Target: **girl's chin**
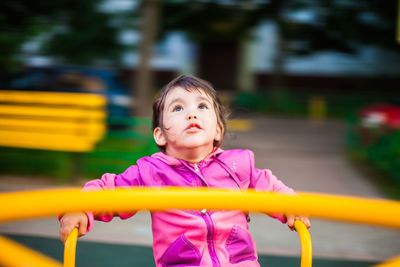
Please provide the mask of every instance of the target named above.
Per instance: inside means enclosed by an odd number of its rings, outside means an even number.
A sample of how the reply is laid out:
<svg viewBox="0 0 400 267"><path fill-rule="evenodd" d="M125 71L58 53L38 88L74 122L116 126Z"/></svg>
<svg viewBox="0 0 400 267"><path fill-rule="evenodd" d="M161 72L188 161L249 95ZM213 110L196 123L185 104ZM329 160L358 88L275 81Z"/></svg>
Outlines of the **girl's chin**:
<svg viewBox="0 0 400 267"><path fill-rule="evenodd" d="M182 148L189 149L201 149L208 150L213 148L213 143L195 142L191 142L189 143L183 144Z"/></svg>

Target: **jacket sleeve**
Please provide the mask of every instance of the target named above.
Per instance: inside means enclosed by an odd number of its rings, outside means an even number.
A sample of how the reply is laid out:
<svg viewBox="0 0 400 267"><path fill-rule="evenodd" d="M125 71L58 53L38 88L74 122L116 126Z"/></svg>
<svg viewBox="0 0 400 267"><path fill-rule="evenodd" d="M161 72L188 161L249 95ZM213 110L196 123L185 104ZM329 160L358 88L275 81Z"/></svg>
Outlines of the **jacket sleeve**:
<svg viewBox="0 0 400 267"><path fill-rule="evenodd" d="M132 166L123 173L118 175L108 173L104 174L100 179L92 180L86 183L82 191L92 191L109 190L113 190L117 187L123 187L140 186L142 185L139 171L137 166ZM114 215L118 215L121 219L125 219L129 218L135 214L135 212L131 213L121 213L123 212L114 213L109 211L105 211L101 213L97 214L93 214L91 211L87 211L86 214L88 218L88 224L87 231L89 231L93 228L93 224L94 220L98 220L102 221L107 222L111 221Z"/></svg>
<svg viewBox="0 0 400 267"><path fill-rule="evenodd" d="M253 152L249 151L250 163L251 167L250 172L251 172L250 179L251 179L249 187L255 189L256 191L260 191L273 192L285 194L296 195L293 189L287 186L274 175L271 170L267 169L259 169L255 168L255 161ZM286 217L282 214L267 214L270 216L279 220L283 223L286 223Z"/></svg>

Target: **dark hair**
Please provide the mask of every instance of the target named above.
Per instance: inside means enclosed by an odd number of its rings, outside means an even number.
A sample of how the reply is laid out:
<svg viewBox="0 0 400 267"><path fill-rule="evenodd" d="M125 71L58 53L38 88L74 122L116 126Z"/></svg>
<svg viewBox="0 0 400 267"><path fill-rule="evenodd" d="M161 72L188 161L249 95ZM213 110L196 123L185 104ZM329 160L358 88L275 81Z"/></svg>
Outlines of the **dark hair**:
<svg viewBox="0 0 400 267"><path fill-rule="evenodd" d="M217 95L216 91L210 83L204 80L194 76L184 74L186 75L181 75L174 79L163 87L159 95L153 104L152 130L158 127L163 128L163 111L167 94L175 87L180 87L188 91L197 90L203 92L211 98L214 106L218 125L221 129L223 138L226 128L226 118L227 114L225 109L221 103ZM214 146L220 147L222 143L222 137L220 141L214 141ZM158 146L161 151L165 152L165 147Z"/></svg>

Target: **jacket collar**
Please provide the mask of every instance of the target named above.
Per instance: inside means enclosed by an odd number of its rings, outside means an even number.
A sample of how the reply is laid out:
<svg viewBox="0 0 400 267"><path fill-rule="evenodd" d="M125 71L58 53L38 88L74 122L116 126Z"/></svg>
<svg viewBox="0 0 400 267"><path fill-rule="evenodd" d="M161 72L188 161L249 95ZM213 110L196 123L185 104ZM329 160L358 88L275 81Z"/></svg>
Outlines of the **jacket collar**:
<svg viewBox="0 0 400 267"><path fill-rule="evenodd" d="M158 153L154 153L151 157L156 158L171 166L180 165L185 160L178 159L168 155L162 152L156 152ZM224 150L218 147L215 147L211 153L204 159L200 162L205 162L210 161L216 156L224 151Z"/></svg>

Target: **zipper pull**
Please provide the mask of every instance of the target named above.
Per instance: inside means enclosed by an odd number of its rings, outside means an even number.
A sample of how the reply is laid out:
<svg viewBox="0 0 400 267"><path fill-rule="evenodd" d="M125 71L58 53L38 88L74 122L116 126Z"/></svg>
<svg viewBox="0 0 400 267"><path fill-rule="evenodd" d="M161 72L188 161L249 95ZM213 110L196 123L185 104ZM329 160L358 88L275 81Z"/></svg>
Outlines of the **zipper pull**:
<svg viewBox="0 0 400 267"><path fill-rule="evenodd" d="M201 214L204 215L207 213L207 209L203 209L202 211L201 209Z"/></svg>
<svg viewBox="0 0 400 267"><path fill-rule="evenodd" d="M198 172L199 172L199 169L197 163L194 163L195 171Z"/></svg>

